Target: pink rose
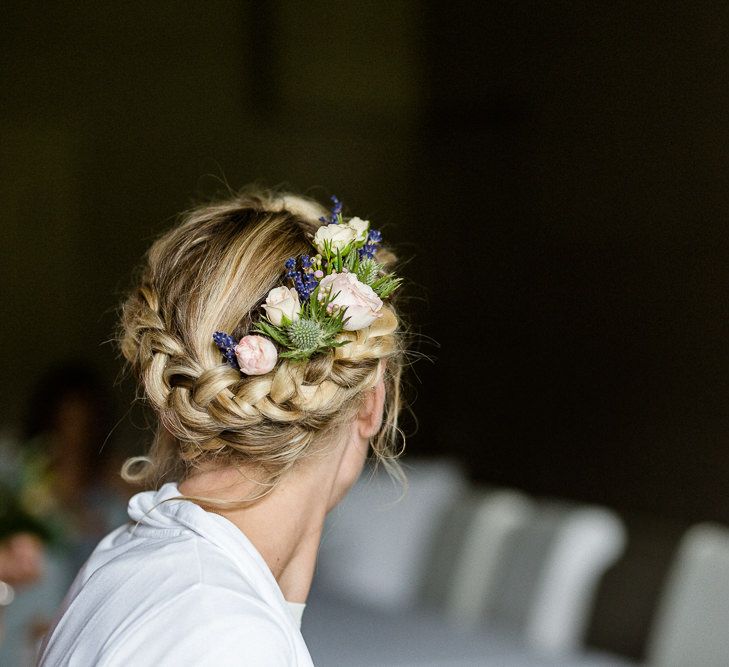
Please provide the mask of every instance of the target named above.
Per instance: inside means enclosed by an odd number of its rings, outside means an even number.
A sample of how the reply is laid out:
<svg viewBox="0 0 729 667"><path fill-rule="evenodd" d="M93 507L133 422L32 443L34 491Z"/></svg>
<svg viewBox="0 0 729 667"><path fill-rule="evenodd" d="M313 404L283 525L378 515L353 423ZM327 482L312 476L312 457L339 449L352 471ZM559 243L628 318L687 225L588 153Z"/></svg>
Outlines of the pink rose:
<svg viewBox="0 0 729 667"><path fill-rule="evenodd" d="M262 375L271 371L276 366L278 355L276 348L272 342L266 338L254 335L247 335L241 339L234 349L239 366L242 372L248 375Z"/></svg>
<svg viewBox="0 0 729 667"><path fill-rule="evenodd" d="M323 300L327 294L337 295L330 301L330 305L346 308L345 318L343 328L348 331L355 331L363 329L371 325L380 315L383 303L371 287L359 281L355 274L349 272L343 273L334 272L322 279L319 285L319 299Z"/></svg>

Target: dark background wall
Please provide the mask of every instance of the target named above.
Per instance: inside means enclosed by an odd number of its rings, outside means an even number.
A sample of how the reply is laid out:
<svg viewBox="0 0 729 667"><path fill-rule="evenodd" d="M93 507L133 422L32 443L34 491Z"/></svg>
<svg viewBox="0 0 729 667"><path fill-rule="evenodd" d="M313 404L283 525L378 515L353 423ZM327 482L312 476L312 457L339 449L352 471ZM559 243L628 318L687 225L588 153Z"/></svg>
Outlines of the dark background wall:
<svg viewBox="0 0 729 667"><path fill-rule="evenodd" d="M9 3L0 30L4 56L0 68L0 191L3 304L2 376L5 424L18 420L31 382L50 361L75 355L89 358L114 382L120 364L110 343L115 309L134 265L155 234L194 199L256 179L318 194L338 193L353 213L374 219L408 262L402 270L414 282L406 305L415 330L441 346L419 345L438 361L419 364L414 409L421 425L408 444L413 454L446 453L463 460L477 481L521 487L529 492L610 505L623 514L637 540L598 605L594 642L638 655L673 544L683 526L706 518L729 523L729 467L728 236L729 186L729 11L716 3L461 3L409 2L307 3L267 2ZM143 448L145 438L126 418L118 426L118 438ZM117 391L120 418L131 394L123 383ZM629 610L623 607L626 590L638 597Z"/></svg>
<svg viewBox="0 0 729 667"><path fill-rule="evenodd" d="M729 501L724 493L729 464L728 314L725 288L729 274L727 117L729 57L725 44L727 18L705 8L603 9L577 3L507 3L475 13L433 12L429 45L445 57L429 57L428 114L421 146L429 165L421 215L440 221L439 252L448 257L447 278L428 288L443 320L433 324L443 348L435 375L446 377L446 387L461 384L467 391L442 393L447 408L438 415L439 431L458 441L480 476L524 484L548 493L564 492L565 480L575 496L676 517L729 519ZM468 303L473 304L469 326L449 327L453 308L462 322Z"/></svg>

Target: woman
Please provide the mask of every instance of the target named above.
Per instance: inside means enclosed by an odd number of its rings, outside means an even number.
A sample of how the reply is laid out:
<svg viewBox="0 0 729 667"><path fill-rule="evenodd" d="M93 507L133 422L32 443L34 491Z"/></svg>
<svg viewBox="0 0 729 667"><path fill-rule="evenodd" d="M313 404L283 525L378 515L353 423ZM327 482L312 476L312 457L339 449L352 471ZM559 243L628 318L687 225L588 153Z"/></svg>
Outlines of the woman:
<svg viewBox="0 0 729 667"><path fill-rule="evenodd" d="M391 298L400 281L386 270L394 257L381 247L381 234L359 218L344 219L336 197L331 215L310 199L284 194L250 192L193 211L151 246L138 286L122 307L121 350L138 377L144 396L159 417L159 427L149 455L128 461L122 474L153 489L135 495L128 506L131 521L103 539L77 577L40 652L40 665L259 665L268 667L312 664L298 626L312 579L325 516L342 498L360 474L370 445L378 459L394 464L392 437L397 430L401 352L397 319Z"/></svg>

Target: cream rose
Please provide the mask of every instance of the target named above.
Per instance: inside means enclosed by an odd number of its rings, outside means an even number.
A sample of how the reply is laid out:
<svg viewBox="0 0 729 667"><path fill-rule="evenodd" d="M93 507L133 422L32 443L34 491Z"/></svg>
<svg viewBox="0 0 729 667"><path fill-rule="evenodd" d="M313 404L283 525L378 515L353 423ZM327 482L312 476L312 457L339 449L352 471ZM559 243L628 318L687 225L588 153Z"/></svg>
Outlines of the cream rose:
<svg viewBox="0 0 729 667"><path fill-rule="evenodd" d="M369 221L360 219L359 217L354 217L346 223L356 234L356 241L359 243L366 241L370 225Z"/></svg>
<svg viewBox="0 0 729 667"><path fill-rule="evenodd" d="M346 309L343 329L349 331L356 331L370 326L380 315L383 303L371 287L359 281L354 273L340 273L334 272L322 279L319 285L319 299L323 300L328 294L337 295L330 301L331 305Z"/></svg>
<svg viewBox="0 0 729 667"><path fill-rule="evenodd" d="M356 240L358 234L356 230L345 223L341 224L331 224L319 227L314 237L314 244L322 255L325 251L325 241L330 244L332 251L342 250L348 245Z"/></svg>
<svg viewBox="0 0 729 667"><path fill-rule="evenodd" d="M285 316L291 323L299 319L300 303L298 294L295 288L279 287L271 290L266 298L266 302L263 307L270 322L276 326L280 326Z"/></svg>
<svg viewBox="0 0 729 667"><path fill-rule="evenodd" d="M241 371L248 375L262 375L271 371L276 366L278 355L275 345L268 339L260 336L252 335L248 335L241 339L234 349L235 355Z"/></svg>

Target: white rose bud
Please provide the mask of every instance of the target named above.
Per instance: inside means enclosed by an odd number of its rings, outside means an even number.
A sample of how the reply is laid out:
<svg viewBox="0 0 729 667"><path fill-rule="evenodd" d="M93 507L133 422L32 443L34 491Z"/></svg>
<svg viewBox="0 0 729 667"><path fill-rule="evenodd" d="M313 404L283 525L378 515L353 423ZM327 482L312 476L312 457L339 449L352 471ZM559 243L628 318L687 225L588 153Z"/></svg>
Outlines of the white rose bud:
<svg viewBox="0 0 729 667"><path fill-rule="evenodd" d="M380 316L383 303L371 287L359 281L354 273L349 272L345 273L334 272L321 280L320 285L319 299L323 300L327 294L336 295L329 303L335 307L346 308L343 329L349 331L355 331L363 329L369 326Z"/></svg>
<svg viewBox="0 0 729 667"><path fill-rule="evenodd" d="M263 306L270 322L276 326L280 326L284 317L288 318L289 322L293 322L299 320L300 303L297 291L293 288L288 288L284 286L275 288L270 291Z"/></svg>
<svg viewBox="0 0 729 667"><path fill-rule="evenodd" d="M319 227L314 237L314 244L321 254L325 252L325 241L330 244L332 252L336 252L337 250L341 250L357 239L357 232L347 224L330 224L328 225Z"/></svg>
<svg viewBox="0 0 729 667"><path fill-rule="evenodd" d="M369 221L360 219L359 217L354 217L347 222L346 224L356 232L356 241L359 243L366 241L370 225Z"/></svg>

